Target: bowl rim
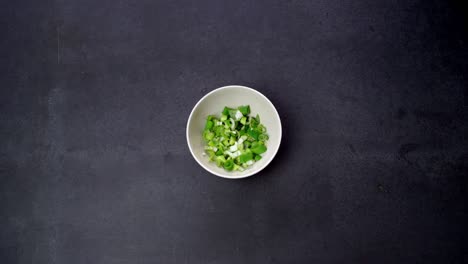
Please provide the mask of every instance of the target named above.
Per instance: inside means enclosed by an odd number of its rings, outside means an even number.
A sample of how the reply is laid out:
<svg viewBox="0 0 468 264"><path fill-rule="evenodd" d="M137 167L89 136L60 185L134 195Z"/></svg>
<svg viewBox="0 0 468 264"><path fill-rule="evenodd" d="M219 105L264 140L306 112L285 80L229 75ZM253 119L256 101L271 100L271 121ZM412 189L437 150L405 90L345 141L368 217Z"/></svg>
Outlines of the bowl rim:
<svg viewBox="0 0 468 264"><path fill-rule="evenodd" d="M281 119L279 115L277 110L271 101L264 95L260 92L252 88L246 86L238 85L228 85L221 87L217 88L211 91L205 95L200 99L198 101L192 109L188 119L186 127L186 136L187 144L189 148L190 152L197 163L203 168L210 173L223 178L230 179L240 179L244 178L249 177L261 171L270 164L273 159L276 155L281 145L282 137L282 126ZM237 88L248 90L257 94L268 102L272 107L278 119L279 123L279 141L278 146L273 154L270 159L265 162L264 165L243 175L238 176L234 176L224 175L220 173L214 171L210 168L202 163L195 155L190 143L189 132L190 123L194 112L203 101L209 96L214 93L223 90Z"/></svg>

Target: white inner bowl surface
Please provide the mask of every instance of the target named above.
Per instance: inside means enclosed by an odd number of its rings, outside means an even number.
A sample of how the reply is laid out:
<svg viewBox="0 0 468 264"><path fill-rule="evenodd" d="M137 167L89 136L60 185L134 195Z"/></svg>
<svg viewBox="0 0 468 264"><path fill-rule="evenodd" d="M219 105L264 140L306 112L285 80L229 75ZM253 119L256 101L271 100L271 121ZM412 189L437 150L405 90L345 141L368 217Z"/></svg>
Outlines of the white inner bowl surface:
<svg viewBox="0 0 468 264"><path fill-rule="evenodd" d="M244 86L232 85L216 89L204 96L195 106L190 115L187 126L187 139L189 148L196 161L204 168L208 171L218 176L232 179L248 177L258 172L268 165L276 154L279 148L281 140L282 132L281 122L278 114L274 106L266 97L256 90ZM269 139L266 143L267 151L262 155L262 159L256 162L251 166L242 172L236 171L230 172L216 166L215 162L209 162L208 156L203 156L205 143L202 135L208 115L215 115L220 117L221 112L225 106L232 107L237 107L243 105L250 105L251 115L255 116L259 114L261 123L266 127Z"/></svg>

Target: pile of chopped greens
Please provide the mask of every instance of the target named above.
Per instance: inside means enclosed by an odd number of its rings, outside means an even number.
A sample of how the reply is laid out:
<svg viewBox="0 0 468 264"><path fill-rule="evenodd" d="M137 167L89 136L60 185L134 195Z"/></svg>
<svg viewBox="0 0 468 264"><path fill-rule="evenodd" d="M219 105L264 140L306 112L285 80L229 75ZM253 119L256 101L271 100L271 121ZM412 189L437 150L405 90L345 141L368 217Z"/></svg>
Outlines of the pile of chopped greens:
<svg viewBox="0 0 468 264"><path fill-rule="evenodd" d="M267 148L264 143L268 140L265 126L261 124L259 114L256 117L250 116L250 105L233 108L225 107L222 112L219 118L215 116L211 115L207 117L205 128L203 132L203 137L206 143L205 152L211 161L215 162L218 167L221 167L228 171L243 171L243 170L262 158L262 154L266 152Z"/></svg>

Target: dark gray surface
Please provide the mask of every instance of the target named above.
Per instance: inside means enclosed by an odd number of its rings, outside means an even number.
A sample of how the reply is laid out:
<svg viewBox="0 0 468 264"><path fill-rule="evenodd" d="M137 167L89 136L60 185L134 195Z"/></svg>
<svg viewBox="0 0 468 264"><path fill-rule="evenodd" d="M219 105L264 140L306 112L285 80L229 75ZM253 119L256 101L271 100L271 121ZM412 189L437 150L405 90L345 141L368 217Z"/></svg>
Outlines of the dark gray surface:
<svg viewBox="0 0 468 264"><path fill-rule="evenodd" d="M464 263L468 262L466 225L467 217L468 132L467 111L467 31L462 17L466 15L456 3L438 1L133 1L9 1L0 8L1 37L0 154L0 263L422 263ZM268 168L256 176L243 180L225 180L209 174L196 164L186 146L185 125L190 111L199 98L211 90L227 84L243 84L259 90L272 100L283 119L284 139L278 155Z"/></svg>

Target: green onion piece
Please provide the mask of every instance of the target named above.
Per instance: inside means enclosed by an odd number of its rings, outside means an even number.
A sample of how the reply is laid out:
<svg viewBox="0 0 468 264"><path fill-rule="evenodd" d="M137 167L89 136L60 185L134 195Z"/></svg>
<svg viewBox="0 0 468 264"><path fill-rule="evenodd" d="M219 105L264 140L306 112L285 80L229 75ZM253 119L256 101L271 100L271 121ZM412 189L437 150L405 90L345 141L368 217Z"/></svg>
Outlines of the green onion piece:
<svg viewBox="0 0 468 264"><path fill-rule="evenodd" d="M258 140L259 133L256 131L252 129L251 128L248 132L248 135L255 139L256 140Z"/></svg>
<svg viewBox="0 0 468 264"><path fill-rule="evenodd" d="M208 155L210 158L211 161L212 159L212 158L216 156L215 152L212 150L205 150L205 151Z"/></svg>
<svg viewBox="0 0 468 264"><path fill-rule="evenodd" d="M224 168L225 169L229 171L232 171L234 166L234 164L233 160L229 159L231 160L227 160L226 163L225 161L223 166Z"/></svg>
<svg viewBox="0 0 468 264"><path fill-rule="evenodd" d="M207 141L209 141L213 139L214 137L214 133L209 131L205 131L203 137L204 135L204 139Z"/></svg>
<svg viewBox="0 0 468 264"><path fill-rule="evenodd" d="M247 115L250 114L250 106L248 105L244 106L242 106L238 107L238 109L243 115Z"/></svg>
<svg viewBox="0 0 468 264"><path fill-rule="evenodd" d="M217 166L221 167L226 161L225 157L222 155L216 157L216 162Z"/></svg>
<svg viewBox="0 0 468 264"><path fill-rule="evenodd" d="M237 145L238 150L243 150L244 148L244 144L242 143Z"/></svg>
<svg viewBox="0 0 468 264"><path fill-rule="evenodd" d="M208 133L207 134L206 139L208 140L212 140L214 137L214 133L210 132Z"/></svg>
<svg viewBox="0 0 468 264"><path fill-rule="evenodd" d="M240 155L239 157L239 161L242 163L244 163L248 161L253 159L253 155L252 152L245 152L245 153Z"/></svg>
<svg viewBox="0 0 468 264"><path fill-rule="evenodd" d="M210 130L213 126L213 122L209 120L208 119L205 126L205 130Z"/></svg>
<svg viewBox="0 0 468 264"><path fill-rule="evenodd" d="M222 126L218 126L214 128L214 132L216 135L217 136L221 136L224 132L224 128Z"/></svg>
<svg viewBox="0 0 468 264"><path fill-rule="evenodd" d="M237 110L238 109L230 109L229 111L229 115L231 118L235 118Z"/></svg>
<svg viewBox="0 0 468 264"><path fill-rule="evenodd" d="M257 131L258 129L261 133L265 133L266 132L266 128L261 124L259 124L257 128Z"/></svg>
<svg viewBox="0 0 468 264"><path fill-rule="evenodd" d="M255 118L250 118L250 127L255 128L256 128L259 123Z"/></svg>
<svg viewBox="0 0 468 264"><path fill-rule="evenodd" d="M222 114L228 116L229 115L229 111L233 110L233 109L228 107L224 107L223 112L222 110Z"/></svg>
<svg viewBox="0 0 468 264"><path fill-rule="evenodd" d="M268 140L268 138L269 138L267 134L260 134L258 137L259 140L264 141Z"/></svg>
<svg viewBox="0 0 468 264"><path fill-rule="evenodd" d="M261 144L257 144L256 146L252 146L251 149L252 152L256 154L261 154L265 152L266 152L267 149L265 145Z"/></svg>
<svg viewBox="0 0 468 264"><path fill-rule="evenodd" d="M245 125L247 121L247 119L245 116L241 118L240 123L243 125Z"/></svg>
<svg viewBox="0 0 468 264"><path fill-rule="evenodd" d="M235 130L236 124L234 119L232 118L228 119L230 120L230 126L231 130Z"/></svg>
<svg viewBox="0 0 468 264"><path fill-rule="evenodd" d="M263 157L259 155L255 155L254 157L255 161L257 161L261 159Z"/></svg>

